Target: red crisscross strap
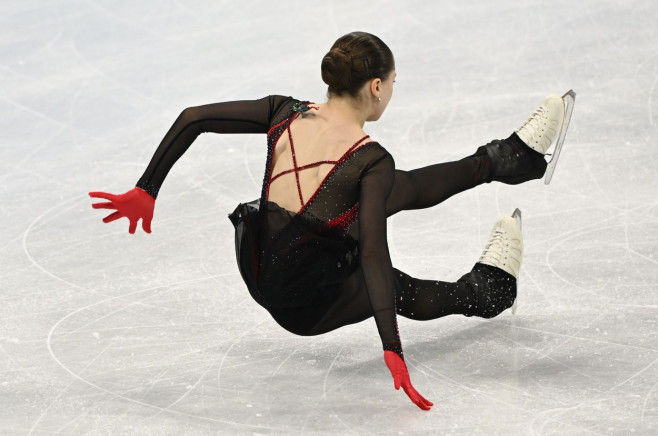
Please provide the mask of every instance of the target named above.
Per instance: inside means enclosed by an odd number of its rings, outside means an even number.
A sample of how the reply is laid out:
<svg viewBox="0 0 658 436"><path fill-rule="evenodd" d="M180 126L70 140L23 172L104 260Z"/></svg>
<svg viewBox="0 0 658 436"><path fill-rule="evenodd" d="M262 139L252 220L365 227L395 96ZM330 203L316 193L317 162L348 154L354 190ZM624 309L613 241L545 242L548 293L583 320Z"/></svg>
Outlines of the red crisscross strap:
<svg viewBox="0 0 658 436"><path fill-rule="evenodd" d="M369 139L369 134L360 139L347 150L339 160L324 160L300 166L298 165L290 126L295 117L288 123L286 129L288 134L293 164L293 168L279 172L279 173L269 179L268 185L280 177L294 172L301 206L300 212L303 212L307 206L315 197L338 164L345 160L352 152L362 144L364 140ZM303 197L299 174L303 170L316 167L323 164L331 164L335 166L330 171L322 182L317 188L313 196L310 198L308 203L305 202Z"/></svg>

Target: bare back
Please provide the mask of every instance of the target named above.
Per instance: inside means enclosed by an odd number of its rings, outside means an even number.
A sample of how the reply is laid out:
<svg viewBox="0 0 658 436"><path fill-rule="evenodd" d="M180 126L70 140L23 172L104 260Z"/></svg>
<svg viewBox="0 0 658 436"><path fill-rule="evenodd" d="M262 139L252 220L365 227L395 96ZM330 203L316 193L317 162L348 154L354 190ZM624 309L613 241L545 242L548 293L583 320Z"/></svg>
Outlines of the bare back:
<svg viewBox="0 0 658 436"><path fill-rule="evenodd" d="M276 144L273 156L273 166L268 199L286 210L297 212L301 210L322 184L340 159L347 153L364 144L367 136L358 125L345 123L332 117L325 105L312 105L311 109L297 117L290 123L289 130L280 136Z"/></svg>

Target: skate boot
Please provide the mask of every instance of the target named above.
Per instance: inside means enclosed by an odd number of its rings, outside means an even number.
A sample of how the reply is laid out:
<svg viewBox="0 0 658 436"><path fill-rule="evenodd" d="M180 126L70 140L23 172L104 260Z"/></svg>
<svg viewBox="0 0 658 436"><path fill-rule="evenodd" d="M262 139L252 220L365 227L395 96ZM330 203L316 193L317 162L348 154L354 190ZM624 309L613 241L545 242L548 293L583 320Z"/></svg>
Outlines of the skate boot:
<svg viewBox="0 0 658 436"><path fill-rule="evenodd" d="M520 225L521 213L517 208L512 217L508 216L501 217L495 224L487 244L478 261L470 272L458 280L469 285L474 293L473 304L465 316L477 316L485 318L492 318L514 305L517 293L517 282L523 254L523 238Z"/></svg>
<svg viewBox="0 0 658 436"><path fill-rule="evenodd" d="M564 121L565 111L563 99L556 95L545 98L524 124L520 127L506 140L495 140L477 150L476 155L487 155L491 164L490 169L489 181L498 181L512 185L535 179L540 179L546 173L547 163L544 156L560 132Z"/></svg>
<svg viewBox="0 0 658 436"><path fill-rule="evenodd" d="M561 96L553 95L547 97L541 102L539 106L522 126L517 129L516 133L523 142L531 148L544 156L561 130L565 114L564 102Z"/></svg>

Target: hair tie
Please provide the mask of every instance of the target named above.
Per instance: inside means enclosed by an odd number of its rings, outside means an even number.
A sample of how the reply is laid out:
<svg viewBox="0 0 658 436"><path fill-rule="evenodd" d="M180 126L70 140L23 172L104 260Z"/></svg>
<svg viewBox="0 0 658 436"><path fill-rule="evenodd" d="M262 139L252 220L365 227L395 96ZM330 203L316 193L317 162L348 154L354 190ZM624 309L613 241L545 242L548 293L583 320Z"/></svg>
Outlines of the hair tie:
<svg viewBox="0 0 658 436"><path fill-rule="evenodd" d="M365 58L361 58L365 72L368 72L369 70L369 61L367 57L363 57Z"/></svg>

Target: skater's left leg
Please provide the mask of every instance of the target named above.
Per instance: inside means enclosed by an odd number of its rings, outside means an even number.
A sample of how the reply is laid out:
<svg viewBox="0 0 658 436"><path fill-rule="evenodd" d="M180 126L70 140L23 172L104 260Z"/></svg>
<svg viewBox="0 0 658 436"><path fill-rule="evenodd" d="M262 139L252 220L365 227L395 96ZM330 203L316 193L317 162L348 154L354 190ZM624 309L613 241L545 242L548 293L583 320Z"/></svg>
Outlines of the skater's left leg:
<svg viewBox="0 0 658 436"><path fill-rule="evenodd" d="M472 285L466 282L459 282L453 283L429 280L422 280L414 278L394 268L394 277L395 303L397 314L409 318L417 320L429 320L453 314L476 315L477 297ZM341 287L340 296L326 313L307 334L312 335L321 334L351 324L357 323L369 318L374 315L363 275L359 268Z"/></svg>
<svg viewBox="0 0 658 436"><path fill-rule="evenodd" d="M501 217L494 225L489 239L478 261L470 272L461 277L456 283L422 280L415 279L397 270L395 270L397 311L401 315L411 319L422 320L432 319L452 314L461 314L486 318L494 317L513 305L517 294L517 282L523 254L523 238L521 230L521 213L517 209L512 216Z"/></svg>
<svg viewBox="0 0 658 436"><path fill-rule="evenodd" d="M429 320L455 314L459 314L468 316L475 315L476 303L476 296L475 291L469 283L463 281L453 282L448 282L432 280L426 280L414 278L403 272L395 269L396 295L396 304L397 314L413 320Z"/></svg>
<svg viewBox="0 0 658 436"><path fill-rule="evenodd" d="M454 314L491 318L501 313L512 305L516 297L516 281L515 277L498 268L477 262L472 271L465 275L456 282L418 279L394 268L395 297L396 313L401 316L416 320L431 320ZM310 335L321 334L351 324L360 322L374 316L363 275L359 270L347 280L341 290L340 296L322 318L305 334Z"/></svg>
<svg viewBox="0 0 658 436"><path fill-rule="evenodd" d="M517 294L517 280L523 256L523 238L521 230L521 213L517 209L512 216L501 217L494 225L488 241L479 259L471 271L463 276L456 282L448 282L416 279L394 268L394 281L395 303L397 314L414 320L430 320L453 314L491 318L496 316L513 305ZM362 321L373 315L365 281L362 271L359 267L341 286L340 295L322 319L315 325L311 334L320 334L350 324Z"/></svg>

